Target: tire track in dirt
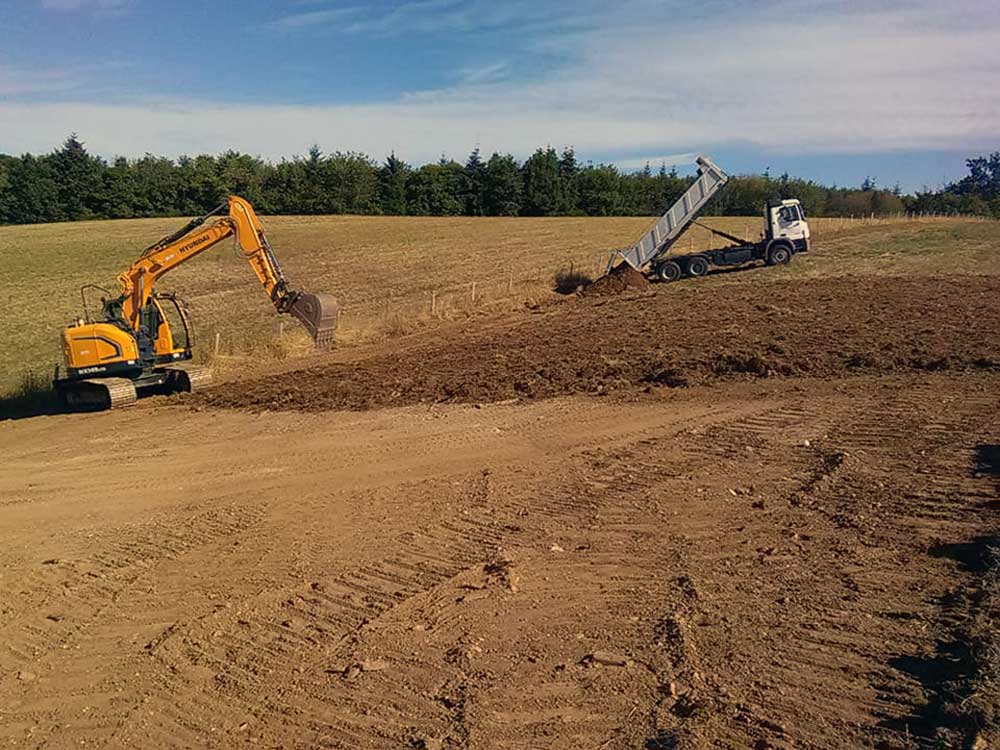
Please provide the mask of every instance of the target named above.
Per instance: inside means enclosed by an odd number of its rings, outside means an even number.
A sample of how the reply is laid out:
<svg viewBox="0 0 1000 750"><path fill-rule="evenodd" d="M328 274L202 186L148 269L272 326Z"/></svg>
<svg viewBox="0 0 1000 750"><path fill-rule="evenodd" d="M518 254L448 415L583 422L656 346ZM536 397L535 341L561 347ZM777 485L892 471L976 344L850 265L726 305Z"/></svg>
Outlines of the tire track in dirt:
<svg viewBox="0 0 1000 750"><path fill-rule="evenodd" d="M742 623L742 629L706 639L713 629L695 628L708 653L729 649L728 660L711 666L723 673L722 686L746 683L746 675L766 675L766 681L753 686L734 704L736 720L719 721L720 707L705 707L705 725L694 732L668 728L656 737L661 746L698 746L707 741L743 746L753 741L775 747L850 747L873 742L873 734L890 743L932 743L926 726L922 738L914 716L929 698L927 687L908 673L892 655L925 649L933 643L927 628L940 628L942 615L936 605L948 587L923 571L907 572L935 537L974 534L962 493L969 485L969 446L997 414L998 400L974 398L961 403L937 403L929 410L925 391L919 387L877 404L858 404L860 414L841 420L821 442L817 478L785 501L809 510L788 527L792 539L758 548L770 574L756 580L744 565L743 582L732 582L717 593L731 608L781 614ZM711 558L705 563L704 544L693 546L693 579L719 579ZM827 544L842 563L837 571L811 564L809 550ZM866 716L870 735L855 736L860 716ZM749 643L732 654L732 643ZM921 478L914 483L899 480L909 475ZM931 467L926 480L918 471ZM816 514L829 523L817 524Z"/></svg>
<svg viewBox="0 0 1000 750"><path fill-rule="evenodd" d="M679 437L641 438L624 450L585 452L586 472L574 480L575 470L535 489L544 517L533 531L543 538L569 526L587 528L586 554L577 562L572 555L537 561L537 553L514 554L513 572L542 566L548 575L529 583L519 581L517 591L490 586L482 580L482 571L472 569L410 600L358 634L362 642L378 640L378 655L394 666L391 674L378 674L336 692L335 705L351 702L355 716L392 717L394 707L407 706L394 715L409 719L410 725L381 723L377 740L402 745L422 737L448 737L451 742L472 747L494 747L501 736L504 747L529 747L555 723L560 746L596 746L608 738L622 747L635 747L645 739L646 722L639 720L655 702L660 685L656 670L646 665L625 680L643 684L625 689L622 703L606 690L623 679L612 672L601 674L579 664L579 655L553 668L564 676L554 685L496 678L494 663L483 667L485 639L474 634L482 619L468 613L471 607L487 607L528 596L545 602L543 639L573 643L582 622L601 639L615 636L624 621L630 623L638 601L647 598L638 610L652 612L676 594L669 571L682 569L674 544L695 545L720 521L717 513L684 522L686 536L674 534L661 551L654 525L641 520L664 483L664 470L678 451ZM331 746L368 746L356 731L345 740L342 733L327 738ZM452 707L447 713L427 700L415 707L413 695L436 696L439 704ZM665 595L649 595L652 582L669 582ZM437 648L412 648L426 634L431 634ZM712 430L706 441L721 451L718 431ZM802 421L802 411L777 418L782 422ZM608 680L598 693L587 687L595 680ZM531 708L514 709L527 693ZM600 598L600 613L592 611L595 594ZM581 619L581 602L589 602L586 618ZM622 572L622 558L629 559L628 572ZM370 735L371 746L382 746ZM425 719L413 727L415 716ZM536 515L533 503L527 517Z"/></svg>
<svg viewBox="0 0 1000 750"><path fill-rule="evenodd" d="M0 736L23 739L32 722L54 728L31 736L27 746L59 746L70 737L103 746L408 748L442 739L447 748L813 747L900 746L908 724L914 746L928 746L932 730L924 708L935 690L913 668L913 655L934 655L935 640L958 611L942 611L940 601L960 575L952 561L927 552L976 533L997 494L968 468L978 443L997 444L995 378L932 376L838 384L807 383L776 397L777 385L758 389L737 407L723 403L688 420L667 418L603 436L584 448L546 453L518 466L483 458L484 469L290 501L269 509L267 521L190 549L172 532L137 546L149 550L150 568L127 562L145 555L102 545L101 564L114 575L138 574L118 600L134 609L124 638L119 614L109 608L75 644L94 651L103 675L89 684L77 673L62 692L40 682L28 684L22 703L4 712ZM185 590L145 593L142 588L158 569L177 562L179 572L217 566L217 575L193 588L220 594L215 605L173 609L154 627L155 604L182 598ZM397 513L399 521L345 529L348 554L338 556L339 529L322 526L325 504L371 506L371 520ZM629 667L602 665L587 656L604 650L631 660ZM73 652L52 647L52 664L73 668ZM222 549L234 538L243 544L235 560ZM239 565L254 567L233 579ZM72 734L54 730L71 722Z"/></svg>
<svg viewBox="0 0 1000 750"><path fill-rule="evenodd" d="M240 612L254 612L254 616L225 612L203 624L179 627L148 648L165 675L204 672L213 676L199 685L189 681L177 687L170 680L148 701L143 713L151 716L123 729L114 740L125 746L139 736L152 736L166 748L205 742L205 727L213 725L217 710L214 696L221 696L233 712L252 721L262 713L282 716L282 735L299 737L305 745L361 747L372 741L362 718L344 714L297 676L306 671L323 685L335 679L326 666L344 658L358 629L377 619L406 600L434 588L491 556L504 537L500 523L481 508L490 498L488 473L467 481L464 491L470 509L456 520L402 534L389 546L398 550L384 559L332 574L301 587L263 594L257 601L240 603ZM394 704L378 706L383 725L394 715L407 714L399 708L412 703L414 696L397 696ZM384 739L399 734L398 728L377 733ZM203 638L210 626L216 629L210 639ZM429 708L426 701L417 701L423 711Z"/></svg>
<svg viewBox="0 0 1000 750"><path fill-rule="evenodd" d="M122 681L112 665L128 663L122 645L130 628L140 629L144 623L155 623L162 617L157 609L127 612L126 624L112 625L120 610L119 601L128 593L147 586L157 566L245 534L262 519L262 509L245 501L237 505L187 508L184 512L165 515L150 523L135 524L88 535L87 544L98 547L87 556L47 561L25 579L17 591L5 591L5 607L10 614L0 626L0 673L23 682L18 700L10 705L0 729L0 737L14 738L26 731L30 746L44 747L53 740L52 728L72 717L75 730L84 740L101 740L108 729L98 717L130 703L133 697L122 694ZM106 665L104 676L96 681L88 665L96 659ZM58 681L34 681L38 672L58 675ZM77 664L73 654L86 652L85 666ZM50 735L38 728L45 725L50 727Z"/></svg>
<svg viewBox="0 0 1000 750"><path fill-rule="evenodd" d="M370 697L351 712L352 698L335 689L343 678L326 670L349 668L359 630L379 622L410 600L428 597L462 575L483 575L484 565L497 556L506 539L518 535L523 524L557 526L586 515L594 499L588 494L569 496L548 477L536 493L527 495L523 487L493 491L494 475L486 470L465 480L457 491L431 481L399 488L402 493L422 495L457 492L461 513L438 524L412 526L388 543L391 554L349 567L298 586L268 591L193 623L180 623L148 646L155 673L162 675L160 684L116 731L110 746L128 745L140 737L153 737L164 747L220 743L242 731L272 744L301 743L305 746L364 747L407 742L415 717L441 715L442 703L411 690ZM723 409L708 410L693 421L710 422L728 418ZM457 610L444 608L434 620L435 627L444 627ZM226 721L220 721L216 696L225 708ZM381 717L374 728L370 716ZM420 660L410 669L420 672Z"/></svg>

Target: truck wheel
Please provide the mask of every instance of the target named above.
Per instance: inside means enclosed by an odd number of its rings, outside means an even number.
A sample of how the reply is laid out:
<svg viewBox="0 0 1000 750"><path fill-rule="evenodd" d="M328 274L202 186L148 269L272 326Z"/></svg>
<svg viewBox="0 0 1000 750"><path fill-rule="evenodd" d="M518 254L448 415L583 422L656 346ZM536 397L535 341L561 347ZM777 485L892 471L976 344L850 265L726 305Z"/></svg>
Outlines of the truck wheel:
<svg viewBox="0 0 1000 750"><path fill-rule="evenodd" d="M772 248L769 252L767 261L768 265L776 265L789 263L791 259L791 253L787 246L783 245L779 245Z"/></svg>
<svg viewBox="0 0 1000 750"><path fill-rule="evenodd" d="M707 275L709 268L709 262L703 257L699 256L695 256L688 261L687 266L687 272L690 277L701 277Z"/></svg>
<svg viewBox="0 0 1000 750"><path fill-rule="evenodd" d="M664 282L669 282L678 280L684 275L679 264L674 261L667 261L657 267L656 272L659 279Z"/></svg>

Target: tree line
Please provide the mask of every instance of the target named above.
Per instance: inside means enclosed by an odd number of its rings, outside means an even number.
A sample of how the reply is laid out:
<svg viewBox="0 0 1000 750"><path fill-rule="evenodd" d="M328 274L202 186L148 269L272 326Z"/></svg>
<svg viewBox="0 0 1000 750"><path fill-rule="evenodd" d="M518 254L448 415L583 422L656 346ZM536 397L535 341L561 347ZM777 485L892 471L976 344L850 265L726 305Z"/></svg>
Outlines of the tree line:
<svg viewBox="0 0 1000 750"><path fill-rule="evenodd" d="M239 152L171 159L150 154L134 159L120 157L110 162L89 153L75 133L49 155L0 156L0 222L9 224L201 214L219 205L229 193L243 196L264 214L347 214L437 216L591 216L658 215L684 192L694 178L663 168L624 172L609 164L581 164L572 149L539 148L521 164L510 154L494 153L486 160L477 147L463 164L445 158L415 168L392 154L381 163L357 151L325 154L315 145L305 156L273 163ZM788 176L754 175L734 177L706 210L715 215L756 215L768 198L799 198L809 216L887 215L908 211L1000 215L1000 154L969 160L970 176L939 191L904 195L897 189L879 189L871 178L857 189L830 187Z"/></svg>

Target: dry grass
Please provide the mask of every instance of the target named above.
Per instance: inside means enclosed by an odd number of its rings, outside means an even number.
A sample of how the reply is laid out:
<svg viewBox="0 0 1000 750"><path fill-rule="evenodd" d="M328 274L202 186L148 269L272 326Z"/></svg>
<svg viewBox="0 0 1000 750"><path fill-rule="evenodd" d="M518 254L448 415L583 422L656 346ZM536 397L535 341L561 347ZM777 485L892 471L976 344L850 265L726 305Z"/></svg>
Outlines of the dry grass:
<svg viewBox="0 0 1000 750"><path fill-rule="evenodd" d="M33 370L26 370L21 375L15 387L0 395L0 419L17 418L23 416L50 413L56 408L56 395L52 387L50 376Z"/></svg>
<svg viewBox="0 0 1000 750"><path fill-rule="evenodd" d="M553 218L549 219L361 217L270 217L264 222L292 286L337 294L342 304L341 339L343 344L404 333L439 320L510 308L551 294L553 273L564 266L592 275L602 274L610 249L626 246L648 227L650 218ZM115 290L115 276L146 246L183 223L177 218L94 222L0 228L2 307L0 334L0 393L15 387L23 370L48 370L61 359L59 331L65 323L82 315L79 286L92 282ZM966 220L882 222L812 221L818 245L809 263L795 264L780 273L823 275L859 272L932 274L945 258L954 273L996 273L997 223ZM229 369L243 368L256 357L281 358L308 351L308 342L289 319L281 323L245 263L226 242L164 278L161 288L181 293L189 302L195 322L199 357ZM713 225L735 235L752 237L761 227L756 217L729 217L706 220ZM680 241L680 252L721 246L722 241L696 226Z"/></svg>
<svg viewBox="0 0 1000 750"><path fill-rule="evenodd" d="M589 285L597 274L593 276L580 270L572 266L560 269L554 274L553 281L553 287L555 291L561 294L572 294L582 287Z"/></svg>

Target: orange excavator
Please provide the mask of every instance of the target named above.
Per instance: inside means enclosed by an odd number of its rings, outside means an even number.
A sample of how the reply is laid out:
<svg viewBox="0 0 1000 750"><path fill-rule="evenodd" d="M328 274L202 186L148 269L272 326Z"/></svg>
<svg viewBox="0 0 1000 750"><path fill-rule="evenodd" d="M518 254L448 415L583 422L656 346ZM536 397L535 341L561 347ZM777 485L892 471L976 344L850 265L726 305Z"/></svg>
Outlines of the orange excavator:
<svg viewBox="0 0 1000 750"><path fill-rule="evenodd" d="M304 326L318 347L325 348L332 344L337 322L338 308L335 297L290 289L251 203L232 195L225 203L147 248L118 278L121 292L118 296L102 298L101 320L90 321L86 301L87 289L105 290L90 284L81 289L86 317L66 327L63 332L65 373L57 372L53 384L63 406L79 409L105 409L129 405L146 395L196 390L210 382L210 369L179 364L192 358L193 333L186 304L174 295L156 291L156 282L169 271L232 236L279 313L292 315ZM218 217L206 227L201 226L214 217Z"/></svg>

